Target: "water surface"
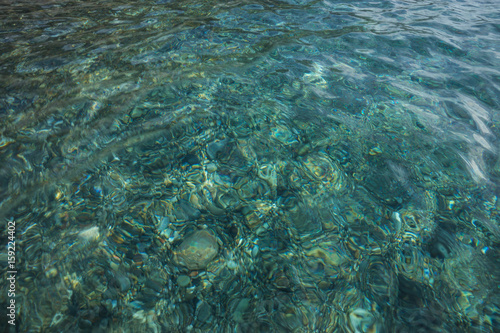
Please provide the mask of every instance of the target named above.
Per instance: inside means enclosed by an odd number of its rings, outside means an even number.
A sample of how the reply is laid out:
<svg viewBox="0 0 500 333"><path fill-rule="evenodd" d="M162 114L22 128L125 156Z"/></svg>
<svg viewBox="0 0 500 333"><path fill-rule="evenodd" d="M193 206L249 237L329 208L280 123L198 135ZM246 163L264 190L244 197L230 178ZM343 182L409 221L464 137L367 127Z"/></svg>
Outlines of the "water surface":
<svg viewBox="0 0 500 333"><path fill-rule="evenodd" d="M242 332L492 332L499 324L499 125L499 49L500 15L496 1L193 1L1 1L0 8L0 216L3 225L16 221L16 326L19 331ZM3 292L0 300L5 308L10 300ZM8 244L7 226L0 240ZM7 262L7 248L1 258Z"/></svg>

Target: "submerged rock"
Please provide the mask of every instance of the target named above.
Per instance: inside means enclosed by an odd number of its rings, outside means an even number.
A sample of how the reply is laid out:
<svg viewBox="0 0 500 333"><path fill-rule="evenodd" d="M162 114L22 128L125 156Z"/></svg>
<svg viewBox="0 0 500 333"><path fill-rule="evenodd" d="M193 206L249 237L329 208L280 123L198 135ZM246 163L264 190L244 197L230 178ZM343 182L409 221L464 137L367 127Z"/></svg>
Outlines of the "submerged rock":
<svg viewBox="0 0 500 333"><path fill-rule="evenodd" d="M189 235L177 248L174 254L174 258L177 264L184 266L191 270L205 269L208 264L215 258L219 250L219 246L216 237L211 233L206 230L198 230Z"/></svg>

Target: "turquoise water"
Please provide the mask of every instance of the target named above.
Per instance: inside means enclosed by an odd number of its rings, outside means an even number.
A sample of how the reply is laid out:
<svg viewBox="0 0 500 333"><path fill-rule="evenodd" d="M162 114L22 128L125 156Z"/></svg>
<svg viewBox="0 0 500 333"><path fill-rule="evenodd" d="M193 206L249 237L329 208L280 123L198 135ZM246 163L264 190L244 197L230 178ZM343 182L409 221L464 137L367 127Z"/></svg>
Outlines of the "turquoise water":
<svg viewBox="0 0 500 333"><path fill-rule="evenodd" d="M494 332L500 324L499 272L500 88L500 12L497 1L195 1L1 1L0 9L0 200L2 279L1 308L5 309L15 300L14 321L2 313L1 328L18 332ZM15 285L7 279L15 269ZM7 245L15 240L15 251Z"/></svg>

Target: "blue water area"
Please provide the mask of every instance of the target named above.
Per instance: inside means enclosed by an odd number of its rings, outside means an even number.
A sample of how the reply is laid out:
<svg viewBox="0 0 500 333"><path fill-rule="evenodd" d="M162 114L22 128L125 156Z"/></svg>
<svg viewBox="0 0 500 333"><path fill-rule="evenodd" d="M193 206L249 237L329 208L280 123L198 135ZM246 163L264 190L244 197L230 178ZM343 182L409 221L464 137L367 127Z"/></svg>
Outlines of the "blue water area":
<svg viewBox="0 0 500 333"><path fill-rule="evenodd" d="M267 0L246 1L181 0L135 1L6 1L0 1L0 202L2 278L1 307L9 310L0 323L3 331L31 332L496 332L500 326L500 198L500 41L500 5L496 0L347 1Z"/></svg>

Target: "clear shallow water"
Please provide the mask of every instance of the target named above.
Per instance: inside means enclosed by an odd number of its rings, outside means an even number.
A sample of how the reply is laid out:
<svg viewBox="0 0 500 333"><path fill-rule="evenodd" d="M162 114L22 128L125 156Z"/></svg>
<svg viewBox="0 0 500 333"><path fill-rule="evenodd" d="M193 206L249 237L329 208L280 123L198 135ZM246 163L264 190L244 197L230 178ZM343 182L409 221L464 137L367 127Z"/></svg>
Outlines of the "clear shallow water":
<svg viewBox="0 0 500 333"><path fill-rule="evenodd" d="M495 1L271 2L60 2L5 2L1 4L0 191L2 222L16 221L17 326L20 331L64 331L335 332L491 332L498 323L499 174L499 13ZM9 300L4 292L0 299L5 306ZM8 244L7 226L1 239Z"/></svg>

